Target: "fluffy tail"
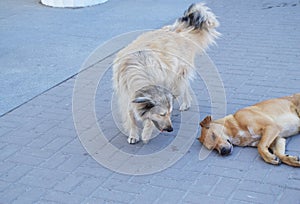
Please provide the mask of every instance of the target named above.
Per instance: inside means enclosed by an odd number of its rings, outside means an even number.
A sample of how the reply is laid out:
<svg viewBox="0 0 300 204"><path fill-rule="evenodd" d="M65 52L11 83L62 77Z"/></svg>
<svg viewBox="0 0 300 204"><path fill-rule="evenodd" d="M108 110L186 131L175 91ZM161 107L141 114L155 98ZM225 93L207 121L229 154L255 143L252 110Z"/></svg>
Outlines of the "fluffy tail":
<svg viewBox="0 0 300 204"><path fill-rule="evenodd" d="M168 28L175 32L181 33L192 40L195 40L202 45L203 48L206 48L210 43L214 43L214 41L220 34L215 29L220 25L215 15L211 11L211 10L202 3L196 3L198 4L193 4L189 6L189 8L185 11L183 16L177 19L175 23Z"/></svg>
<svg viewBox="0 0 300 204"><path fill-rule="evenodd" d="M183 23L182 27L184 27L187 29L193 29L197 30L197 29L201 30L206 29L211 29L215 28L219 26L219 22L217 21L216 17L211 11L211 10L202 3L196 3L198 4L193 4L184 12L184 16L178 19L176 23Z"/></svg>

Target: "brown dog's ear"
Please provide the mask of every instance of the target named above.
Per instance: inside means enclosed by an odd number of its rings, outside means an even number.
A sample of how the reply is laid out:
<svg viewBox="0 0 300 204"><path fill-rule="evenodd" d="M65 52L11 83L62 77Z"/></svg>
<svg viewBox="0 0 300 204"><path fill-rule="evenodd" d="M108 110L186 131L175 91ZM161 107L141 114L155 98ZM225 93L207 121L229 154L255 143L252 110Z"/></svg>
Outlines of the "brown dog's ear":
<svg viewBox="0 0 300 204"><path fill-rule="evenodd" d="M208 129L210 125L210 123L212 120L211 116L209 116L205 117L200 123L200 126L203 127L207 128Z"/></svg>

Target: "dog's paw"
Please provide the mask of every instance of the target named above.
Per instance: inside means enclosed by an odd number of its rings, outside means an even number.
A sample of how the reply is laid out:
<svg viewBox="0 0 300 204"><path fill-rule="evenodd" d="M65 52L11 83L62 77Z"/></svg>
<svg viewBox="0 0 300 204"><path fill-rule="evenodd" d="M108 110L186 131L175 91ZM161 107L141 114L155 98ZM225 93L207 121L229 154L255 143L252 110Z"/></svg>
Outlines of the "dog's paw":
<svg viewBox="0 0 300 204"><path fill-rule="evenodd" d="M274 157L276 158L272 159L270 163L276 165L280 165L281 164L281 160L277 157Z"/></svg>
<svg viewBox="0 0 300 204"><path fill-rule="evenodd" d="M184 102L183 102L180 107L179 110L181 111L185 111L189 109L190 108L190 104L188 104Z"/></svg>
<svg viewBox="0 0 300 204"><path fill-rule="evenodd" d="M286 156L282 158L282 162L289 165L297 167L300 167L300 163L299 158L300 157L296 156L284 155Z"/></svg>
<svg viewBox="0 0 300 204"><path fill-rule="evenodd" d="M137 138L128 137L127 141L128 141L129 144L134 144L139 142L139 139Z"/></svg>
<svg viewBox="0 0 300 204"><path fill-rule="evenodd" d="M145 144L149 143L149 140L143 139L145 140L142 139L143 144Z"/></svg>

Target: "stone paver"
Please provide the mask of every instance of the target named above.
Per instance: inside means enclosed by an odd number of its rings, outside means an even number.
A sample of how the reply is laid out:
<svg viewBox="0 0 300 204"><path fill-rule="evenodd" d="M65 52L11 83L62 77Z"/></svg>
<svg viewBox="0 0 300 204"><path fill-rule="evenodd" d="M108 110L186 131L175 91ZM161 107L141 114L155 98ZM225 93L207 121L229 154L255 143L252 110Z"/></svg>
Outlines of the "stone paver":
<svg viewBox="0 0 300 204"><path fill-rule="evenodd" d="M79 74L69 78L10 112L0 117L0 203L300 203L300 176L299 169L284 165L274 166L265 163L254 148L235 147L233 153L227 157L222 157L213 152L204 160L199 160L200 143L195 139L188 152L172 166L158 173L139 176L119 174L104 167L92 158L82 146L75 130L72 111L86 111L78 121L88 121L93 119L88 117L88 106L94 103L83 103L81 107L72 108L72 94L75 81L78 77L102 66L106 67L107 71L101 79L95 94L95 118L97 122L93 126L99 125L111 143L123 151L132 154L147 154L162 150L175 139L175 134L179 127L175 127L174 133L162 134L155 138L147 145L138 144L134 145L127 144L126 138L118 129L113 119L111 105L112 94L111 79L111 62L117 50L112 50L105 60L99 59L95 64ZM231 0L226 2L214 1L207 2L219 18L221 23L220 32L224 35L217 41L218 45L211 48L208 53L215 64L224 84L227 101L227 113L232 113L238 109L266 99L300 92L300 69L299 64L300 42L300 5L298 1L289 0L281 1L252 1L246 2ZM203 80L198 75L192 84L193 89L196 94L200 111L199 117L191 120L198 122L211 112L210 96ZM298 136L288 140L287 151L300 155ZM78 131L88 131L91 144L99 142L98 136L91 126L84 127ZM193 123L181 120L180 114L176 105L173 120L176 125ZM177 16L160 19L161 25L173 21ZM85 82L87 86L95 82L92 76L86 75ZM117 164L122 159L115 155L110 156ZM87 92L82 98L82 102L93 93ZM186 134L192 134L194 130L185 128ZM119 5L110 4L112 11ZM172 150L176 154L176 146ZM190 3L186 3L182 10ZM99 144L98 148L105 148Z"/></svg>

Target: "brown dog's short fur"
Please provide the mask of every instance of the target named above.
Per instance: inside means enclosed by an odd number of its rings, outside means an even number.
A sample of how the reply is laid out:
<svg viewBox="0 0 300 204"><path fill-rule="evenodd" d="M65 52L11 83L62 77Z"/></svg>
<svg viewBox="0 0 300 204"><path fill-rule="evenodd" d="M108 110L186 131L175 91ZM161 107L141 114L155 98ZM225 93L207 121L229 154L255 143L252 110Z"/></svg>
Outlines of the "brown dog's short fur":
<svg viewBox="0 0 300 204"><path fill-rule="evenodd" d="M258 152L265 161L272 164L279 164L281 161L289 165L300 167L299 157L285 154L285 138L299 133L300 129L300 92L291 96L268 100L259 103L249 107L247 107L238 111L233 115L229 115L221 119L213 121L209 115L199 124L202 128L199 140L203 145L209 149L215 149L222 155L230 154L234 146L231 145L244 146L253 146L258 148Z"/></svg>

